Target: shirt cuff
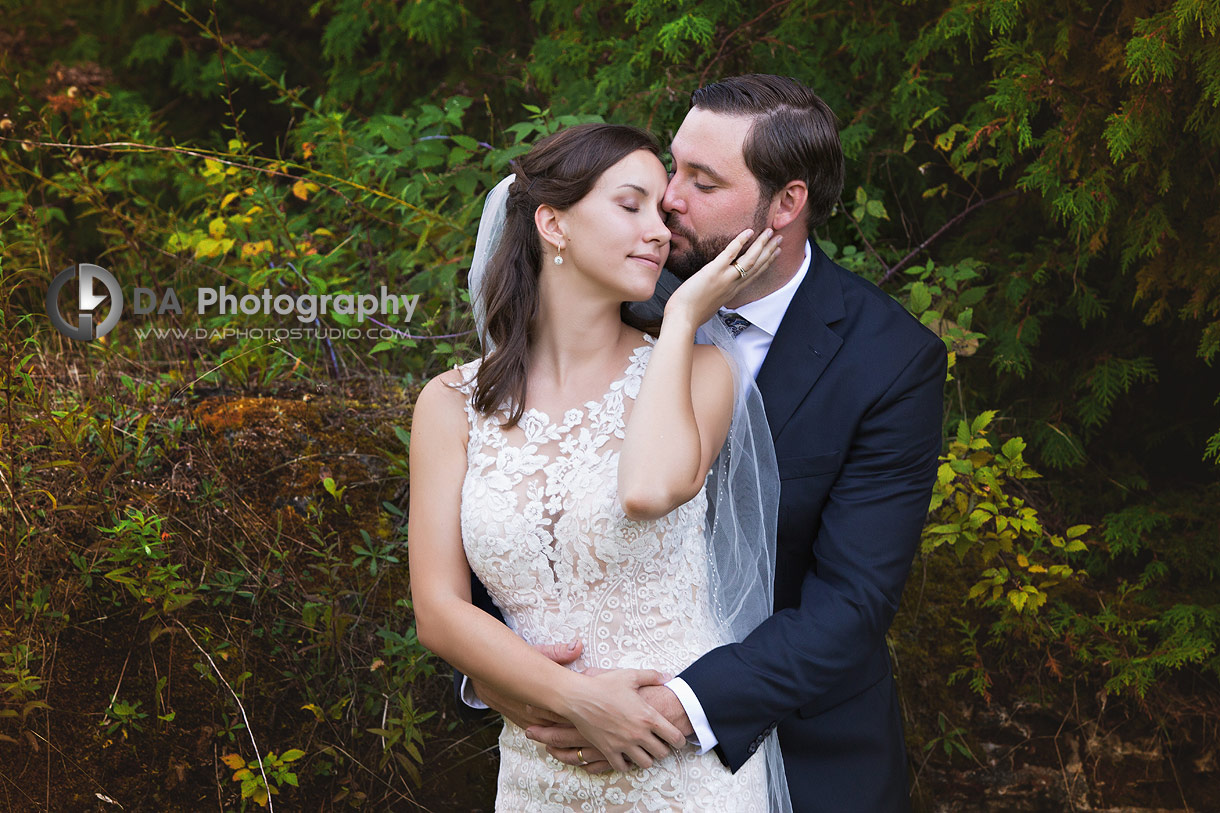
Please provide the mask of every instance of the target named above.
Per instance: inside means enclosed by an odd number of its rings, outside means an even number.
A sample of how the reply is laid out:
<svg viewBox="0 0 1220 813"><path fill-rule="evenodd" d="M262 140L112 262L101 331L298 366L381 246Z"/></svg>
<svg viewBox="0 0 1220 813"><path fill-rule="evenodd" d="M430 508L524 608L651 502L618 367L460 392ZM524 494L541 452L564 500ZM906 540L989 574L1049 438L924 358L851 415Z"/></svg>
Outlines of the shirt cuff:
<svg viewBox="0 0 1220 813"><path fill-rule="evenodd" d="M697 753L701 755L714 748L719 741L712 731L702 706L693 691L686 682L679 677L675 677L664 685L676 695L692 725L694 732L693 736L688 737L688 741L697 746Z"/></svg>
<svg viewBox="0 0 1220 813"><path fill-rule="evenodd" d="M468 706L475 709L487 709L490 707L478 698L473 688L470 684L468 676L463 674L460 689L460 695L463 702Z"/></svg>

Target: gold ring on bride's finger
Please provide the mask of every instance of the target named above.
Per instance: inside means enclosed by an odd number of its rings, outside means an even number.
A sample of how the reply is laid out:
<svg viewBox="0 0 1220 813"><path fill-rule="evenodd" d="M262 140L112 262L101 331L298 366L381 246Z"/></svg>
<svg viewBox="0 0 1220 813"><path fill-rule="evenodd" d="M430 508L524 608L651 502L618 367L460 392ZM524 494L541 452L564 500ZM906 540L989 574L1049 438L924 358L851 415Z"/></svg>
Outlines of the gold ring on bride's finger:
<svg viewBox="0 0 1220 813"><path fill-rule="evenodd" d="M735 261L731 264L737 271L742 279L745 279L747 275L747 270L740 265L739 261Z"/></svg>
<svg viewBox="0 0 1220 813"><path fill-rule="evenodd" d="M580 766L584 766L589 764L587 760L583 756L583 749L578 747L577 754Z"/></svg>

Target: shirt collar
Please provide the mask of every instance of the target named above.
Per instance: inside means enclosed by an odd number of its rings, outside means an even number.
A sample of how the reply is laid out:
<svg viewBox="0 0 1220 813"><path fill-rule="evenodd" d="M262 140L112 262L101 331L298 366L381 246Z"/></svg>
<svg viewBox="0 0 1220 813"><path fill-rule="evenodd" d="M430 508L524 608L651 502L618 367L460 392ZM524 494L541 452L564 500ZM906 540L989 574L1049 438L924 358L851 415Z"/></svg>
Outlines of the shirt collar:
<svg viewBox="0 0 1220 813"><path fill-rule="evenodd" d="M807 240L804 246L804 258L801 265L791 279L775 291L757 300L745 304L732 311L721 308L721 312L736 312L769 335L774 337L786 311L797 290L807 273L811 263L811 246Z"/></svg>

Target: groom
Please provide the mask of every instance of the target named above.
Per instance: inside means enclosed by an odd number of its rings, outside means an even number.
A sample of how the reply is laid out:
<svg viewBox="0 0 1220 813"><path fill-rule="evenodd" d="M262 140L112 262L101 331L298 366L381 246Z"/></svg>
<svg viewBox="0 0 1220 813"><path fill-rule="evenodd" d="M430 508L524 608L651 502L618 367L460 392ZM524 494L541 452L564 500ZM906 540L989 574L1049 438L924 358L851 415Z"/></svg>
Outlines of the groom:
<svg viewBox="0 0 1220 813"><path fill-rule="evenodd" d="M642 687L645 697L703 749L713 748L730 770L737 771L776 727L795 811L881 813L909 810L906 759L900 711L886 640L924 524L942 439L942 395L946 369L945 345L884 292L832 262L808 236L829 216L843 188L844 162L833 113L814 93L793 79L767 75L734 76L693 93L692 108L672 141L673 174L663 202L672 236L668 268L684 280L710 260L748 223L759 233L768 226L784 236L783 253L729 304L736 341L757 377L776 451L781 481L774 614L743 641L711 650L665 686ZM606 766L573 727L543 725L529 730L559 760L598 771ZM531 714L475 683L478 695L514 720L531 722ZM575 653L555 650L553 658L570 661Z"/></svg>

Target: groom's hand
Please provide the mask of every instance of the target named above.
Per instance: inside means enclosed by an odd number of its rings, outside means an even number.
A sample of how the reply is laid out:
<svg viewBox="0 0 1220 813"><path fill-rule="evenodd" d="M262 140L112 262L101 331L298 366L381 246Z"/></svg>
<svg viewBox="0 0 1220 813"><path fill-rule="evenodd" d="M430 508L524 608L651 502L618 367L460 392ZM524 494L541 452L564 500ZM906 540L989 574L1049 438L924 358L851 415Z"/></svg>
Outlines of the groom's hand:
<svg viewBox="0 0 1220 813"><path fill-rule="evenodd" d="M468 678L479 700L523 729L535 726L569 725L568 721L544 709L520 702L497 691L490 685L472 678ZM566 644L536 645L535 649L553 661L561 665L570 664L581 655L583 648L580 640Z"/></svg>
<svg viewBox="0 0 1220 813"><path fill-rule="evenodd" d="M685 710L675 693L664 685L659 686L642 686L639 691L643 699L663 714L669 722L677 728L684 736L689 738L694 734L694 730Z"/></svg>
<svg viewBox="0 0 1220 813"><path fill-rule="evenodd" d="M584 736L566 721L558 725L543 725L531 728L526 732L531 739L546 744L548 753L562 763L583 768L587 773L598 774L611 770L612 766L597 749L593 748ZM681 703L673 692L664 686L648 685L638 690L642 698L659 711L686 737L693 736L693 727ZM596 675L609 670L591 668L584 670L584 675Z"/></svg>

